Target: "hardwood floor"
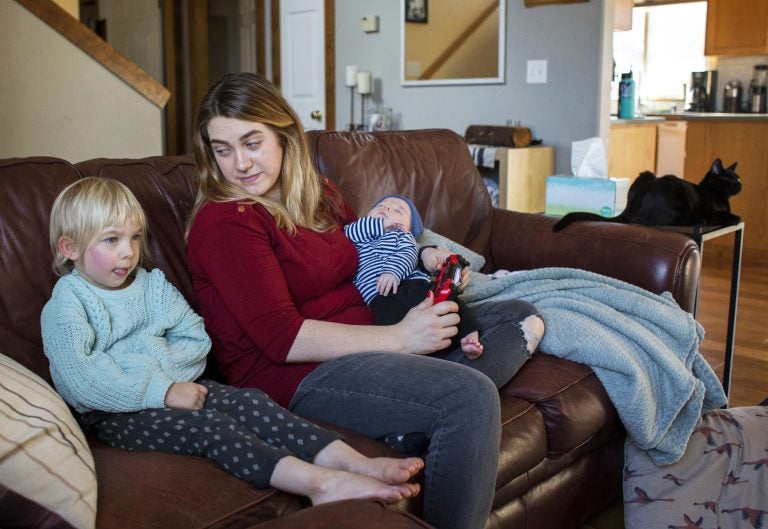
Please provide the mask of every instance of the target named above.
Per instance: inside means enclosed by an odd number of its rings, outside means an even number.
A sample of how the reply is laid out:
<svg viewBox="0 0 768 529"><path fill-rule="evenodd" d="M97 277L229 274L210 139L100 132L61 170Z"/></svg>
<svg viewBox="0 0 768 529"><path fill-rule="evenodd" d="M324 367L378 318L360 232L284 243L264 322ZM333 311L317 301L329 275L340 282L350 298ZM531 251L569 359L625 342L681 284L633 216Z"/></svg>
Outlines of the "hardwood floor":
<svg viewBox="0 0 768 529"><path fill-rule="evenodd" d="M737 311L735 341L729 407L751 406L759 404L768 397L768 265L743 264L741 272ZM708 253L704 251L698 320L705 327L705 337L700 347L701 352L722 379L727 325L731 270L731 262L716 253ZM623 529L623 501L619 499L584 524L580 529Z"/></svg>
<svg viewBox="0 0 768 529"><path fill-rule="evenodd" d="M735 341L729 407L758 405L768 397L768 265L743 264L742 268L737 309ZM724 360L730 281L730 261L722 260L716 255L707 255L705 246L698 320L705 328L705 338L700 347L702 353L722 379Z"/></svg>

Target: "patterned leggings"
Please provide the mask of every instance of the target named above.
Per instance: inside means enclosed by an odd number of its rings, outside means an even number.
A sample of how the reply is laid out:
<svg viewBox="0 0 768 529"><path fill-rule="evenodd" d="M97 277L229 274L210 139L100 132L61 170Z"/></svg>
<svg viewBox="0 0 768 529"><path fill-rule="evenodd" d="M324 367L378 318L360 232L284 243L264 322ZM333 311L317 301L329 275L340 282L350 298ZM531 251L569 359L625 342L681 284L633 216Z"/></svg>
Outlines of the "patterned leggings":
<svg viewBox="0 0 768 529"><path fill-rule="evenodd" d="M106 413L97 411L83 414L82 423L104 443L113 447L132 450L150 450L168 453L202 456L210 459L232 474L260 488L267 488L275 466L281 458L291 455L311 463L319 451L339 437L336 433L325 430L281 407L263 392L256 389L238 389L209 380L197 381L209 389L203 409L195 411L164 408L127 413Z"/></svg>

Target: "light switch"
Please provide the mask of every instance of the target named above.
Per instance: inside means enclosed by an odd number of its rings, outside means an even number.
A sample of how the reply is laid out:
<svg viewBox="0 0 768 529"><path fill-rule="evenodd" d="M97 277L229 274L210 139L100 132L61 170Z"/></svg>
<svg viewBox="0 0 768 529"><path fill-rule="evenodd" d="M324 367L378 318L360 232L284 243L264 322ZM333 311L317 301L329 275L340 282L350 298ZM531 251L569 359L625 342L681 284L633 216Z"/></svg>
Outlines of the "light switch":
<svg viewBox="0 0 768 529"><path fill-rule="evenodd" d="M362 18L361 27L364 32L370 33L379 31L379 15L370 15Z"/></svg>
<svg viewBox="0 0 768 529"><path fill-rule="evenodd" d="M547 80L547 60L527 60L527 71L526 82L529 84L546 84Z"/></svg>

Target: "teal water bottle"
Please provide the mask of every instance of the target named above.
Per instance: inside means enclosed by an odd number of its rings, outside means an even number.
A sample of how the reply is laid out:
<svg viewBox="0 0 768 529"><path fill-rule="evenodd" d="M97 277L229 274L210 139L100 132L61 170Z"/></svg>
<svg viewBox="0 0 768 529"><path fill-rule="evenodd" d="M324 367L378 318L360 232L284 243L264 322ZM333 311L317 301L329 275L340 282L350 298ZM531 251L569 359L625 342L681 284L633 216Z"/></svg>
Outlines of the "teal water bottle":
<svg viewBox="0 0 768 529"><path fill-rule="evenodd" d="M623 73L619 86L618 115L619 119L631 119L635 117L635 83L632 77L631 69L629 73Z"/></svg>

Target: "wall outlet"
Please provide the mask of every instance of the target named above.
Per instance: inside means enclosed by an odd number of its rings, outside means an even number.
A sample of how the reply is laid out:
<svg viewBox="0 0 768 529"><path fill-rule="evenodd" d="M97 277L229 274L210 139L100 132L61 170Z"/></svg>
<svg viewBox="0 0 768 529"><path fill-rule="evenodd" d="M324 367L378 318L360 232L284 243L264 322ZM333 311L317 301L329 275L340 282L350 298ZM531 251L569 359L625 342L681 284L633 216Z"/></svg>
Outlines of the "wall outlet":
<svg viewBox="0 0 768 529"><path fill-rule="evenodd" d="M547 60L527 60L527 71L526 82L529 84L546 84L547 80Z"/></svg>

